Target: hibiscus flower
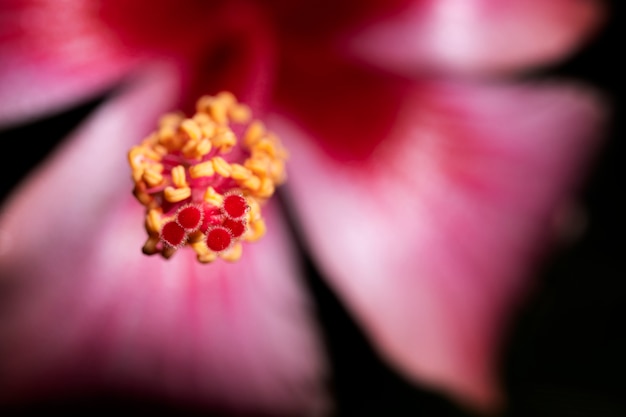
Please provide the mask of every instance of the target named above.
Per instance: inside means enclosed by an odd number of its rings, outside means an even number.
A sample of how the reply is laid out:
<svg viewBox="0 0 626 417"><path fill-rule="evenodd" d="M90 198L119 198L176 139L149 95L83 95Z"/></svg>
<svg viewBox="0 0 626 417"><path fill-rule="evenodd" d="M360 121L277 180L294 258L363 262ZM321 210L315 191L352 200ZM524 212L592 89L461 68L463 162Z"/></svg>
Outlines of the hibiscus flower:
<svg viewBox="0 0 626 417"><path fill-rule="evenodd" d="M239 262L198 263L192 251L181 251L169 260L142 255L145 234L142 207L134 200L126 153L152 130L162 114L179 108L189 114L197 97L229 90L279 136L290 152L284 189L314 259L383 357L402 374L479 410L495 410L502 401L497 375L498 348L507 320L526 293L532 272L553 239L552 222L570 200L597 144L597 128L602 119L602 104L593 93L569 81L521 82L512 76L560 60L575 49L599 24L602 11L596 2L569 0L464 0L369 2L140 1L10 0L2 3L0 34L0 123L19 124L78 103L117 85L118 90L6 200L0 212L0 270L4 299L0 323L0 400L13 407L27 401L79 397L102 391L141 397L155 396L207 409L287 415L326 414L333 406L325 383L329 376L319 331L301 281L302 274L280 207L271 202L263 208L268 233L259 241L247 245ZM36 147L38 138L23 138Z"/></svg>

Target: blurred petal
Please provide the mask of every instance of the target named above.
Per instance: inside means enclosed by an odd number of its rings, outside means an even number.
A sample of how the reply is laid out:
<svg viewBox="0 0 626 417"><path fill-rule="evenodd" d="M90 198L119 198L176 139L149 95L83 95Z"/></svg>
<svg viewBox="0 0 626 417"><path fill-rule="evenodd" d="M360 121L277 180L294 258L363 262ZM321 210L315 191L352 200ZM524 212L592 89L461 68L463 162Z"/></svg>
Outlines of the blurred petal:
<svg viewBox="0 0 626 417"><path fill-rule="evenodd" d="M38 116L45 112L57 111L85 99L110 87L137 63L139 56L117 40L115 33L98 18L98 2L71 0L50 1L32 0L4 0L0 9L0 104L0 125L16 124Z"/></svg>
<svg viewBox="0 0 626 417"><path fill-rule="evenodd" d="M309 305L302 293L295 259L277 211L268 210L268 236L246 248L243 260L234 264L199 265L191 253L179 253L169 261L140 254L144 238L141 207L130 195L131 184L125 156L129 145L140 140L153 127L158 115L171 108L180 93L174 88L178 75L163 69L144 74L133 87L100 110L72 139L16 193L1 212L0 283L6 291L0 318L0 402L11 404L105 391L183 402L193 405L284 415L310 415L324 411L327 404L321 383L325 370Z"/></svg>
<svg viewBox="0 0 626 417"><path fill-rule="evenodd" d="M350 51L370 63L406 75L413 75L431 71L458 74L491 74L523 70L529 67L554 63L570 54L599 26L603 13L602 3L596 0L429 0L422 2L413 2L411 6L388 19L377 22L350 36L348 43Z"/></svg>
<svg viewBox="0 0 626 417"><path fill-rule="evenodd" d="M276 100L277 106L289 112L288 117L301 123L316 137L317 144L336 159L344 161L358 161L368 158L383 140L397 113L399 104L412 84L406 80L381 74L346 62L344 58L335 56L330 51L318 50L295 50L283 59L281 70L277 77Z"/></svg>
<svg viewBox="0 0 626 417"><path fill-rule="evenodd" d="M314 146L310 137L278 116L272 126L285 139L292 155L289 190L312 249L327 275L384 355L402 372L417 381L441 388L465 403L484 409L495 408L501 400L497 377L498 352L507 320L527 287L531 273L550 236L553 214L569 198L576 180L596 144L595 133L601 114L597 101L585 92L562 86L508 87L443 84L423 86L410 92L387 138L367 162L349 163L338 161Z"/></svg>

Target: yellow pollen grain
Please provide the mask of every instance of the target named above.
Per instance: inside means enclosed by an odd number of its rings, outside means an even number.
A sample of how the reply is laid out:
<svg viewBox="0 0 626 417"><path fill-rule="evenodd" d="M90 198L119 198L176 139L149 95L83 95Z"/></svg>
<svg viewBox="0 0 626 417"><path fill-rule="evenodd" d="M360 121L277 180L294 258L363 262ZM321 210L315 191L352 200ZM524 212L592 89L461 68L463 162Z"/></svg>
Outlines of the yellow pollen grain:
<svg viewBox="0 0 626 417"><path fill-rule="evenodd" d="M237 100L235 96L230 92L226 91L221 91L223 92L218 93L216 97L217 100L221 102L221 103L224 107L229 108L234 105L237 104Z"/></svg>
<svg viewBox="0 0 626 417"><path fill-rule="evenodd" d="M241 182L241 186L253 192L257 191L261 185L261 181L259 177L255 175L251 175L250 177L245 180Z"/></svg>
<svg viewBox="0 0 626 417"><path fill-rule="evenodd" d="M170 113L166 114L160 118L158 124L159 128L176 128L180 123L185 118L183 114L179 112L174 113Z"/></svg>
<svg viewBox="0 0 626 417"><path fill-rule="evenodd" d="M149 186L153 187L158 185L162 183L163 179L163 178L162 174L156 171L151 168L144 170L142 178Z"/></svg>
<svg viewBox="0 0 626 417"><path fill-rule="evenodd" d="M212 138L212 142L215 147L219 148L221 153L226 153L230 151L237 143L237 139L234 133L229 129L219 130Z"/></svg>
<svg viewBox="0 0 626 417"><path fill-rule="evenodd" d="M149 233L158 235L161 229L161 214L159 210L155 209L149 209L146 218L146 227Z"/></svg>
<svg viewBox="0 0 626 417"><path fill-rule="evenodd" d="M286 176L285 165L284 161L279 159L274 159L270 164L270 176L276 184L281 184L285 182Z"/></svg>
<svg viewBox="0 0 626 417"><path fill-rule="evenodd" d="M224 200L224 197L216 191L213 187L209 186L206 190L203 197L204 201L217 207L221 206Z"/></svg>
<svg viewBox="0 0 626 417"><path fill-rule="evenodd" d="M162 157L164 157L168 152L167 148L162 145L158 144L157 144L153 146L154 151Z"/></svg>
<svg viewBox="0 0 626 417"><path fill-rule="evenodd" d="M248 179L252 175L251 171L242 165L236 163L232 163L231 166L231 178L232 178L236 180L244 180Z"/></svg>
<svg viewBox="0 0 626 417"><path fill-rule="evenodd" d="M192 157L195 152L196 147L198 143L196 140L189 140L188 143L187 141L181 150L186 157Z"/></svg>
<svg viewBox="0 0 626 417"><path fill-rule="evenodd" d="M240 242L236 242L231 248L224 252L220 253L220 257L226 261L231 262L235 262L239 260L241 258L242 254L242 246Z"/></svg>
<svg viewBox="0 0 626 417"><path fill-rule="evenodd" d="M185 166L179 165L175 167L174 167L171 172L172 181L176 187L180 189L184 188L188 188L188 184L186 180Z"/></svg>
<svg viewBox="0 0 626 417"><path fill-rule="evenodd" d="M216 126L211 120L210 123L204 124L201 126L202 132L204 137L209 138L213 137L215 134L216 130Z"/></svg>
<svg viewBox="0 0 626 417"><path fill-rule="evenodd" d="M142 180L144 169L140 167L136 168L133 168L131 167L133 181L136 183L137 183Z"/></svg>
<svg viewBox="0 0 626 417"><path fill-rule="evenodd" d="M165 198L168 202L174 203L182 201L190 197L191 195L191 190L189 187L179 188L174 188L169 186L164 189L163 194Z"/></svg>
<svg viewBox="0 0 626 417"><path fill-rule="evenodd" d="M250 209L248 213L248 217L251 222L258 220L261 217L260 206L258 202L255 198L249 198L247 199Z"/></svg>
<svg viewBox="0 0 626 417"><path fill-rule="evenodd" d="M194 141L200 140L202 136L202 132L201 129L195 121L191 119L186 119L181 123L180 128L183 132L187 134L190 139Z"/></svg>
<svg viewBox="0 0 626 417"><path fill-rule="evenodd" d="M212 148L212 144L210 140L206 138L200 141L196 147L196 157L201 157L206 155L210 152Z"/></svg>
<svg viewBox="0 0 626 417"><path fill-rule="evenodd" d="M141 168L142 167L143 159L143 151L144 147L140 146L133 146L128 153L128 160L131 167L133 169Z"/></svg>
<svg viewBox="0 0 626 417"><path fill-rule="evenodd" d="M202 263L210 263L214 262L217 258L217 254L211 251L208 252L203 254L198 254L197 256L197 260Z"/></svg>
<svg viewBox="0 0 626 417"><path fill-rule="evenodd" d="M225 105L219 100L213 100L208 106L207 111L214 121L219 124L224 125L228 123L227 109Z"/></svg>
<svg viewBox="0 0 626 417"><path fill-rule="evenodd" d="M233 122L238 123L242 123L241 124L249 122L251 117L251 110L247 105L243 104L236 104L229 108L228 112L228 116L230 117Z"/></svg>
<svg viewBox="0 0 626 417"><path fill-rule="evenodd" d="M208 114L202 112L198 112L193 115L192 120L194 120L200 127L201 128L206 125L211 125L215 126L212 120L208 115Z"/></svg>
<svg viewBox="0 0 626 417"><path fill-rule="evenodd" d="M162 157L162 155L161 155L155 151L153 149L144 147L144 154L146 157L155 161L161 161Z"/></svg>
<svg viewBox="0 0 626 417"><path fill-rule="evenodd" d="M263 198L268 198L272 196L275 190L274 182L269 178L268 177L264 177L262 178L261 179L261 183L259 188L256 192L256 196Z"/></svg>
<svg viewBox="0 0 626 417"><path fill-rule="evenodd" d="M225 161L222 157L215 157L213 158L212 159L213 167L216 173L225 178L231 177L230 176L232 172L232 169L229 163Z"/></svg>
<svg viewBox="0 0 626 417"><path fill-rule="evenodd" d="M253 147L253 152L258 151L263 152L270 156L270 157L275 158L277 155L276 149L274 144L273 142L267 139L262 139L257 142Z"/></svg>
<svg viewBox="0 0 626 417"><path fill-rule="evenodd" d="M243 144L250 150L256 142L258 142L265 133L265 127L263 123L255 119L250 125L244 135L244 139Z"/></svg>
<svg viewBox="0 0 626 417"><path fill-rule="evenodd" d="M255 174L261 177L265 177L268 173L269 167L269 159L265 156L254 156L256 157L249 158L244 162L244 166L250 170Z"/></svg>
<svg viewBox="0 0 626 417"><path fill-rule="evenodd" d="M248 231L245 236L245 240L249 242L254 242L261 238L266 232L266 226L264 221L261 217L255 221L251 222Z"/></svg>
<svg viewBox="0 0 626 417"><path fill-rule="evenodd" d="M194 179L202 177L206 177L214 175L215 171L212 161L207 161L191 166L189 169L190 176Z"/></svg>

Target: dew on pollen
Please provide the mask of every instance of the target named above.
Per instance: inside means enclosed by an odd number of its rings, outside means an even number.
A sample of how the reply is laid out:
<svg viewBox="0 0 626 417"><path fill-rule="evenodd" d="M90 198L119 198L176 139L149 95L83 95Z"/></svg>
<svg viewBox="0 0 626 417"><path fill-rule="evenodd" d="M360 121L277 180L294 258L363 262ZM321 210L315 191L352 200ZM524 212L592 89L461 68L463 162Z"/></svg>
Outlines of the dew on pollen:
<svg viewBox="0 0 626 417"><path fill-rule="evenodd" d="M197 101L196 112L189 118L180 113L165 114L160 120L157 129L129 151L128 158L134 183L133 193L139 202L145 206L147 240L142 249L145 254L150 255L158 253L167 259L185 246L194 251L199 262L209 263L219 258L233 263L241 257L241 242L254 242L266 232L260 207L272 196L276 187L285 181L284 166L288 155L278 138L266 129L260 121L251 119L251 110L244 104L239 103L231 93L223 92L213 96L203 96Z"/></svg>

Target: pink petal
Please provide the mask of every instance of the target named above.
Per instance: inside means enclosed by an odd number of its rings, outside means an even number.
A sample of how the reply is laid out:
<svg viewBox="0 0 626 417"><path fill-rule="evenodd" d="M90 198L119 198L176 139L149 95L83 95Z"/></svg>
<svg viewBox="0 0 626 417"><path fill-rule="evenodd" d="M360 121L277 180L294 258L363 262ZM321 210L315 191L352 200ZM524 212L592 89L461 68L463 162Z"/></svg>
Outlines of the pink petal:
<svg viewBox="0 0 626 417"><path fill-rule="evenodd" d="M109 88L137 64L139 56L116 38L116 34L98 18L97 2L70 0L61 1L5 0L0 7L0 96L0 126L23 122L47 112L59 110Z"/></svg>
<svg viewBox="0 0 626 417"><path fill-rule="evenodd" d="M601 2L594 0L431 0L423 2L413 2L404 10L398 12L392 17L382 19L350 35L347 42L350 52L372 64L407 75L432 71L441 71L449 73L482 74L504 73L553 63L571 54L601 23L604 12Z"/></svg>
<svg viewBox="0 0 626 417"><path fill-rule="evenodd" d="M527 289L534 267L551 237L551 224L558 209L568 201L578 176L596 146L595 135L601 113L597 101L586 92L564 86L501 86L438 84L411 90L387 138L368 161L345 163L321 151L305 133L278 116L272 126L286 140L292 155L289 190L312 249L337 292L343 297L379 349L399 371L414 379L445 391L461 401L482 409L496 408L502 399L498 379L499 351L508 319Z"/></svg>
<svg viewBox="0 0 626 417"><path fill-rule="evenodd" d="M242 261L232 264L199 265L190 252L178 253L171 261L143 256L140 249L145 239L141 206L132 200L130 176L125 154L130 144L138 141L153 127L158 115L170 107L179 93L174 86L179 75L163 69L143 75L134 87L101 109L70 141L17 192L1 212L0 281L8 288L0 319L0 403L13 404L49 398L64 398L103 390L186 403L190 405L267 413L307 415L324 411L327 405L321 383L325 372L310 307L302 292L294 257L278 213L270 207L267 215L268 233L259 243L247 245Z"/></svg>

